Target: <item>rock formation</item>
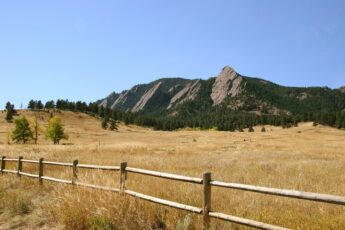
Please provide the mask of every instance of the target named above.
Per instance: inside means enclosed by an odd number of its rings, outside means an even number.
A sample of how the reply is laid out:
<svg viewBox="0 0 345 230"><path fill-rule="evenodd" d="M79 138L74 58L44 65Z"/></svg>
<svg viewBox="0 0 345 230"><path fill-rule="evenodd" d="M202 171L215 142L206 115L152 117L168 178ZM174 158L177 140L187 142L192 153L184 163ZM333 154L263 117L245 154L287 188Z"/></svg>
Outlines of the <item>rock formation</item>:
<svg viewBox="0 0 345 230"><path fill-rule="evenodd" d="M233 97L237 95L238 95L241 90L240 83L241 85L242 77L238 74L236 73L234 69L228 66L226 66L217 77L212 88L211 98L212 98L214 106L219 104L223 102L226 97L229 96Z"/></svg>
<svg viewBox="0 0 345 230"><path fill-rule="evenodd" d="M137 103L132 109L131 111L133 112L137 112L143 109L147 103L155 93L162 83L163 82L158 82L150 89L144 93L144 94Z"/></svg>
<svg viewBox="0 0 345 230"><path fill-rule="evenodd" d="M180 91L172 98L168 107L166 108L169 109L186 101L195 99L196 96L200 89L201 85L200 80L196 80L198 81L188 83L184 88Z"/></svg>
<svg viewBox="0 0 345 230"><path fill-rule="evenodd" d="M122 92L119 96L114 102L111 107L111 109L117 108L115 107L122 104L124 104L126 102L128 93L129 93L129 91L126 91Z"/></svg>

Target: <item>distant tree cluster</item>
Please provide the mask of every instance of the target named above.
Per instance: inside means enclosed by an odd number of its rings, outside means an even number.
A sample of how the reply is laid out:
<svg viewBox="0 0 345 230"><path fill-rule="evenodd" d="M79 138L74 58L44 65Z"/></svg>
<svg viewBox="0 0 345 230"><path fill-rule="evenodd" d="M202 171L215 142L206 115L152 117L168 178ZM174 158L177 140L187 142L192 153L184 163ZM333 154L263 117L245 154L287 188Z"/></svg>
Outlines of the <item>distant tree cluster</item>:
<svg viewBox="0 0 345 230"><path fill-rule="evenodd" d="M87 111L89 107L92 103L89 104L89 105L84 102L79 101L75 102L71 102L67 100L62 100L60 99L55 102L54 100L50 100L43 104L41 100L33 100L33 99L29 101L28 105L28 109L33 110L31 111L46 109L46 110L53 109L66 110L75 111L79 111L84 112L82 111Z"/></svg>
<svg viewBox="0 0 345 230"><path fill-rule="evenodd" d="M313 118L312 121L314 121L315 124L320 124L335 127L339 129L344 129L345 127L345 111L339 111L341 112L329 113L316 113Z"/></svg>
<svg viewBox="0 0 345 230"><path fill-rule="evenodd" d="M44 105L43 104L41 101L41 100L36 101L34 100L30 100L28 104L28 109L32 110L32 111L36 110L40 110L44 109Z"/></svg>
<svg viewBox="0 0 345 230"><path fill-rule="evenodd" d="M47 109L66 110L76 112L83 112L99 118L103 129L117 130L119 121L122 121L126 125L133 124L148 127L152 127L156 130L163 130L170 131L188 127L202 129L216 129L222 131L242 131L247 128L249 132L254 131L253 126L262 126L261 132L266 132L265 125L280 126L284 128L297 127L299 122L305 122L310 121L316 124L322 124L341 129L345 129L345 111L332 112L307 112L291 115L284 114L276 115L263 114L259 115L242 111L235 111L231 110L225 106L215 107L208 107L213 102L208 100L207 91L204 96L205 98L201 95L200 100L191 101L184 104L177 110L177 115L172 116L164 112L152 114L147 114L127 112L103 107L95 103L87 103L79 101L73 102L66 100L48 101L42 108ZM29 106L35 110L41 108L39 101L30 100ZM6 107L7 112L14 110L14 106L9 103Z"/></svg>

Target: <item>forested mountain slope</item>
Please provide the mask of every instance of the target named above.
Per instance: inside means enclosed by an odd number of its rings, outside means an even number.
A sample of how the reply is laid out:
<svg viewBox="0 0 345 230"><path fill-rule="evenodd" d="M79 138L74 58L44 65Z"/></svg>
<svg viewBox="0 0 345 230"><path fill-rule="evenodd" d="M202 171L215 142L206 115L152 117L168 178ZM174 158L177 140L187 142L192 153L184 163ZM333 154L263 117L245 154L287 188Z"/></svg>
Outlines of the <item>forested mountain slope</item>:
<svg viewBox="0 0 345 230"><path fill-rule="evenodd" d="M225 107L227 112L241 112L254 113L258 115L294 115L307 113L324 112L335 112L345 109L345 97L344 88L332 89L325 87L286 87L262 79L243 76L230 67L226 66L222 70L217 77L212 77L207 80L198 79L194 80L179 78L163 78L147 84L136 85L132 88L121 93L112 93L107 97L97 102L100 105L108 108L131 112L137 112L143 114L172 115L176 115L180 113L206 113L215 109Z"/></svg>

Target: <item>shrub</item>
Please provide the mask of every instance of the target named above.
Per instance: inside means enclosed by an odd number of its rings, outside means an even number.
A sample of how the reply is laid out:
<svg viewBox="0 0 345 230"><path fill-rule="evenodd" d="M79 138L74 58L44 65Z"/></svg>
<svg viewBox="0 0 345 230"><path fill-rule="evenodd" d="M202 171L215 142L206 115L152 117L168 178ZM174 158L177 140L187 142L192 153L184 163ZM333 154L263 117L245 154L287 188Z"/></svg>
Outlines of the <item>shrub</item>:
<svg viewBox="0 0 345 230"><path fill-rule="evenodd" d="M117 229L113 222L109 219L105 217L101 216L93 216L95 217L91 217L88 222L89 222L89 229L94 230L115 230Z"/></svg>

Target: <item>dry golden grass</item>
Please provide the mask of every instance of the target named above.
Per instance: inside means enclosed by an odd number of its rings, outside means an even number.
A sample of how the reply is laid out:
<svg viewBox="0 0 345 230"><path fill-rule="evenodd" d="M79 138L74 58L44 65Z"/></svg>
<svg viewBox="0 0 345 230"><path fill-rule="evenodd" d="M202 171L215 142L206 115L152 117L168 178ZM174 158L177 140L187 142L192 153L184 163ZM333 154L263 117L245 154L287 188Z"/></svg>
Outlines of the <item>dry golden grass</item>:
<svg viewBox="0 0 345 230"><path fill-rule="evenodd" d="M266 127L267 133L260 133L261 127L256 127L254 133L243 132L189 131L163 132L138 127L121 125L118 132L102 130L99 121L84 114L65 112L59 114L65 123L70 139L55 147L40 134L38 145L7 144L7 133L14 127L4 121L4 114L0 114L0 155L11 157L23 156L29 159L36 159L43 157L48 160L67 162L77 159L82 163L106 165L118 165L122 161L127 161L130 166L197 177L201 177L203 172L211 170L213 179L224 181L331 194L345 196L345 132L327 127L313 127L311 123L300 124L299 128L283 129L279 127ZM44 182L44 186L39 186L37 180L26 178L19 179L15 176L6 174L0 178L0 228L5 229L17 228L22 229L32 228L81 229L157 229L165 225L169 229L200 229L201 224L200 216L127 197L121 197L117 194ZM213 210L295 229L345 229L345 207L319 203L218 188L213 188ZM179 202L201 207L202 191L201 186L130 174L127 183L128 189ZM117 173L105 173L81 169L79 180L117 187L119 179ZM62 170L58 167L46 167L45 171L46 175L69 179L71 175L70 169ZM241 229L245 227L212 219L212 229ZM41 112L39 120L43 130L50 114ZM36 166L25 164L24 171L37 172ZM22 111L20 113L32 117L34 113ZM16 165L8 165L15 169Z"/></svg>

